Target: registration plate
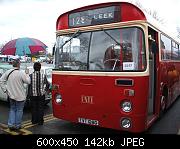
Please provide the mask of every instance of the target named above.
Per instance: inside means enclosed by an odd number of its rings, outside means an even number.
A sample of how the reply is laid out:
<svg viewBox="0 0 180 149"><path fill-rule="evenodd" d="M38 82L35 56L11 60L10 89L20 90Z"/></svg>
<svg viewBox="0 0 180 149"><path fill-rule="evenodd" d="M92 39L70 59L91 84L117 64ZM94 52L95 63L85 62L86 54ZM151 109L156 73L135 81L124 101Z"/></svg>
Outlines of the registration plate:
<svg viewBox="0 0 180 149"><path fill-rule="evenodd" d="M92 125L97 125L98 127L99 124L98 120L94 120L83 118L78 118L78 122L80 123Z"/></svg>

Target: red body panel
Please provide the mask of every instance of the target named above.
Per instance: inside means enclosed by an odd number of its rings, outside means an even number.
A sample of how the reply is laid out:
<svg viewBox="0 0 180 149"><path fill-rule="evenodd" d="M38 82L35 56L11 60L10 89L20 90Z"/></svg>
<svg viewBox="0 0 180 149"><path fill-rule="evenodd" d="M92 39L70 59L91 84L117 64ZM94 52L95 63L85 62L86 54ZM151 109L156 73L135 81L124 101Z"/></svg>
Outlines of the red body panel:
<svg viewBox="0 0 180 149"><path fill-rule="evenodd" d="M122 22L128 21L139 20L146 20L146 18L144 14L141 10L136 7L135 7L131 4L128 5L127 3L122 3L121 6L121 12Z"/></svg>
<svg viewBox="0 0 180 149"><path fill-rule="evenodd" d="M180 95L179 88L180 90L180 67L179 62L161 62L160 65L160 84L162 81L162 85L161 87L162 89L165 85L168 89L168 93L167 106L168 108L174 100Z"/></svg>
<svg viewBox="0 0 180 149"><path fill-rule="evenodd" d="M135 132L139 131L143 131L146 127L147 110L148 88L148 77L144 77L128 78L134 80L134 86L127 87L123 86L119 86L115 85L115 80L122 77L108 77L86 76L79 76L57 75L53 75L53 84L60 84L59 91L58 91L62 96L63 101L62 105L55 104L57 103L53 100L53 109L54 109L53 113L55 117L69 121L78 122L78 117L80 117L99 121L99 126L104 127L117 129L121 129L120 122L121 118L125 117L129 117L132 121L133 124L130 130ZM121 102L126 99L129 100L133 103L133 111L127 114L121 110ZM81 97L82 95L87 96L93 96L93 104L83 103ZM135 89L135 97L128 97L124 95L124 89ZM54 90L53 95L53 99L54 99L56 93Z"/></svg>

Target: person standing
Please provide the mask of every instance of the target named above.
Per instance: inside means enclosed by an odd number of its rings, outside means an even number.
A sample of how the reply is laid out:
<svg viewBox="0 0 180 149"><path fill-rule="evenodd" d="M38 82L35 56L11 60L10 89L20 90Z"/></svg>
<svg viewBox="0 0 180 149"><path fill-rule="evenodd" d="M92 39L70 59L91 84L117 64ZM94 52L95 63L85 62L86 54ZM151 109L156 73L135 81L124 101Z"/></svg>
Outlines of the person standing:
<svg viewBox="0 0 180 149"><path fill-rule="evenodd" d="M30 79L29 75L27 71L25 72L21 70L20 69L20 61L18 60L14 60L13 63L13 69L8 70L1 76L0 81L0 85L3 91L7 94L10 104L10 108L8 122L8 128L11 130L17 130L21 129L22 126L21 125L22 120L23 112L24 107L26 98L26 89L24 85L25 84L30 84Z"/></svg>
<svg viewBox="0 0 180 149"><path fill-rule="evenodd" d="M28 86L28 94L30 99L31 105L32 121L31 119L32 124L34 124L43 125L44 119L43 120L44 114L44 110L45 98L45 94L49 89L50 84L49 83L45 74L41 73L41 63L37 62L35 62L33 68L34 68L34 72L31 74L30 75L31 82Z"/></svg>

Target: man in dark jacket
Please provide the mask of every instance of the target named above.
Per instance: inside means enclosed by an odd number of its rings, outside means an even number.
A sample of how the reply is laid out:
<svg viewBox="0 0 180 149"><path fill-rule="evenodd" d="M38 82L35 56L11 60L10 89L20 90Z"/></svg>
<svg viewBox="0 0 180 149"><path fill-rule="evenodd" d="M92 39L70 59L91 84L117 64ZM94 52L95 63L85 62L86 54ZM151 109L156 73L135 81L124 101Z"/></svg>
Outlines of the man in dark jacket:
<svg viewBox="0 0 180 149"><path fill-rule="evenodd" d="M30 75L31 82L29 86L28 87L28 94L30 98L31 106L32 120L31 120L33 125L34 124L43 125L44 119L43 120L44 114L44 108L45 98L45 94L49 89L49 85L50 85L47 79L46 75L40 72L41 68L41 64L39 62L35 62L33 68L34 66L34 72L31 74Z"/></svg>

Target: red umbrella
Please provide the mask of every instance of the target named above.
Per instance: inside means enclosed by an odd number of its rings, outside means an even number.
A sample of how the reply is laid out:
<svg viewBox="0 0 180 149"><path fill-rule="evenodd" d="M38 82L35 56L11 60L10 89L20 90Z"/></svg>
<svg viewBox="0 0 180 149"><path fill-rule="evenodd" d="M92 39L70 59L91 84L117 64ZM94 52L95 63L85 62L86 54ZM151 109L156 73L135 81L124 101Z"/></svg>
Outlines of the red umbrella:
<svg viewBox="0 0 180 149"><path fill-rule="evenodd" d="M44 43L37 39L31 38L17 38L19 39L15 39L10 41L6 44L5 45L1 50L1 53L4 55L17 55L21 56L26 55L33 55L39 53L40 51L45 52L47 47Z"/></svg>

